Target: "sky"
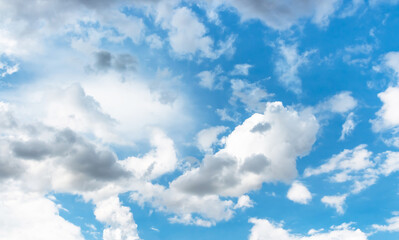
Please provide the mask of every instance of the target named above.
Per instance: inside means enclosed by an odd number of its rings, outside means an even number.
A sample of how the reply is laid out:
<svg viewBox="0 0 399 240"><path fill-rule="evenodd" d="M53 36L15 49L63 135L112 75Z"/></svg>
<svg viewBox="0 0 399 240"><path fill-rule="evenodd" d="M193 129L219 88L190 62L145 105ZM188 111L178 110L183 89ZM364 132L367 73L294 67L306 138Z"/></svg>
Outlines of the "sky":
<svg viewBox="0 0 399 240"><path fill-rule="evenodd" d="M399 0L137 0L29 0L0 1L0 239L15 240L100 240L216 239L282 240L397 240L399 234Z"/></svg>

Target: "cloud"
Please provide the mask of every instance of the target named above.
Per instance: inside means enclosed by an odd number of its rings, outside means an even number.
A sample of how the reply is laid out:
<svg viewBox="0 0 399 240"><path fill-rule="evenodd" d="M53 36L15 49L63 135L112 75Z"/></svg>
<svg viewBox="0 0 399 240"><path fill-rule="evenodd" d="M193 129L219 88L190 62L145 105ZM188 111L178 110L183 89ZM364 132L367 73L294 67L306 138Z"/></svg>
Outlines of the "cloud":
<svg viewBox="0 0 399 240"><path fill-rule="evenodd" d="M242 75L247 76L249 73L249 69L253 67L253 65L247 64L237 64L233 67L235 68L229 73L232 75Z"/></svg>
<svg viewBox="0 0 399 240"><path fill-rule="evenodd" d="M11 75L17 72L18 72L19 68L19 64L15 64L11 66L8 63L0 62L0 77L4 78L5 77L8 75Z"/></svg>
<svg viewBox="0 0 399 240"><path fill-rule="evenodd" d="M133 216L128 207L123 206L117 197L112 197L100 201L96 203L96 207L94 212L96 219L106 224L103 233L103 239L106 240L124 239L129 240L136 240L140 239L137 230L137 226L133 220Z"/></svg>
<svg viewBox="0 0 399 240"><path fill-rule="evenodd" d="M339 226L333 226L329 231L325 232L315 232L308 235L310 236L305 236L297 234L292 234L287 230L283 229L281 224L275 224L265 219L250 218L249 222L255 225L251 229L249 240L333 240L337 239L344 240L368 240L367 235L359 229L356 229L350 226L350 224L343 224Z"/></svg>
<svg viewBox="0 0 399 240"><path fill-rule="evenodd" d="M44 50L46 41L51 36L58 35L62 35L72 30L76 39L83 39L86 35L74 30L84 28L80 23L99 23L101 29L108 27L114 28L118 34L104 35L102 36L113 41L119 33L121 39L129 38L138 43L142 37L144 26L142 20L132 16L128 16L118 10L118 7L123 1L98 1L93 4L93 1L82 1L76 0L67 2L58 0L48 2L44 2L37 0L30 1L28 4L20 0L14 1L1 1L0 20L8 22L7 27L0 27L0 53L8 55L14 55L20 57L25 57Z"/></svg>
<svg viewBox="0 0 399 240"><path fill-rule="evenodd" d="M237 79L233 79L231 82L231 87L233 91L232 96L230 99L230 103L236 103L234 102L239 101L244 104L245 107L248 112L261 112L264 110L266 103L265 101L274 95L268 93L263 89L259 87L253 83L249 83L243 80Z"/></svg>
<svg viewBox="0 0 399 240"><path fill-rule="evenodd" d="M226 131L229 128L222 126L215 126L217 127L213 127L201 130L197 135L197 147L201 150L207 153L213 153L212 146L218 142L218 136Z"/></svg>
<svg viewBox="0 0 399 240"><path fill-rule="evenodd" d="M299 55L296 44L292 45L286 45L281 42L278 48L279 52L279 57L275 65L275 70L279 80L283 86L294 93L299 94L302 92L301 85L302 85L301 80L298 75L300 68L305 65L308 61L308 56L312 54L315 51L306 51Z"/></svg>
<svg viewBox="0 0 399 240"><path fill-rule="evenodd" d="M135 71L136 69L137 61L132 55L128 54L121 54L115 55L110 52L106 51L101 51L97 52L94 54L95 58L95 62L93 67L98 71L106 71L110 69L113 69L117 71L128 71L126 70Z"/></svg>
<svg viewBox="0 0 399 240"><path fill-rule="evenodd" d="M331 207L336 209L337 213L342 214L344 213L343 205L345 204L345 201L347 197L347 194L343 194L345 195L328 196L324 196L321 200L326 206Z"/></svg>
<svg viewBox="0 0 399 240"><path fill-rule="evenodd" d="M220 150L212 156L206 156L203 160L199 168L195 168L185 173L170 184L170 187L180 191L200 196L212 194L216 194L224 196L240 196L247 192L260 188L263 182L280 181L288 182L295 178L297 173L295 164L296 158L307 154L316 139L316 135L319 126L314 116L305 112L297 112L290 108L286 108L279 102L268 103L264 114L254 114L241 125L237 126L232 133L225 138L225 147ZM270 124L270 129L262 132L251 130L260 123L266 123Z"/></svg>
<svg viewBox="0 0 399 240"><path fill-rule="evenodd" d="M340 136L339 140L342 141L346 138L345 137L352 133L353 130L355 129L356 123L354 119L355 118L355 114L352 112L350 113L349 113L343 125L342 126L341 136Z"/></svg>
<svg viewBox="0 0 399 240"><path fill-rule="evenodd" d="M352 93L348 91L344 91L334 95L331 97L320 103L316 106L316 111L322 112L323 111L335 113L344 114L352 110L357 107L358 103L356 99L352 97Z"/></svg>
<svg viewBox="0 0 399 240"><path fill-rule="evenodd" d="M84 238L81 233L81 229L59 216L59 209L55 203L39 194L31 192L20 191L16 189L12 189L11 185L6 186L2 184L0 195L0 221L2 226L0 229L0 238L13 240L22 239L48 240L59 239L61 235L64 240L83 240Z"/></svg>
<svg viewBox="0 0 399 240"><path fill-rule="evenodd" d="M253 202L248 195L242 195L238 200L235 206L234 205L234 209L239 209L252 208L254 204Z"/></svg>
<svg viewBox="0 0 399 240"><path fill-rule="evenodd" d="M311 201L312 197L311 193L310 192L305 185L304 186L301 182L295 181L291 186L288 192L287 193L287 198L291 200L292 201L302 204L307 204Z"/></svg>
<svg viewBox="0 0 399 240"><path fill-rule="evenodd" d="M233 6L237 12L241 15L242 20L257 19L261 21L266 25L277 30L285 30L298 23L303 19L310 18L312 22L322 27L328 25L329 19L341 4L341 2L337 0L318 1L314 0L308 1L295 1L283 0L285 1L269 0L265 1L253 0L243 2L239 0L233 0L231 1L218 1L224 4Z"/></svg>
<svg viewBox="0 0 399 240"><path fill-rule="evenodd" d="M207 30L204 24L201 23L193 11L186 7L181 7L173 10L172 16L166 16L170 18L163 19L163 28L168 30L169 42L172 49L178 56L186 57L190 58L198 52L203 57L213 59L219 58L221 55L234 51L233 44L235 40L234 36L228 37L225 42L218 42L219 48L214 48L214 41L211 37L207 35Z"/></svg>
<svg viewBox="0 0 399 240"><path fill-rule="evenodd" d="M161 37L156 34L150 34L152 35L148 35L145 39L147 43L150 47L150 48L155 49L160 49L162 48L164 43L161 38Z"/></svg>
<svg viewBox="0 0 399 240"><path fill-rule="evenodd" d="M196 75L200 78L200 80L199 85L210 90L218 89L222 89L222 85L221 84L222 82L217 83L217 78L221 78L219 76L223 71L220 66L218 66L212 71L203 71Z"/></svg>
<svg viewBox="0 0 399 240"><path fill-rule="evenodd" d="M373 224L372 227L378 231L381 232L386 232L384 231L393 232L399 232L399 216L395 216L386 220L387 224L388 225L383 225ZM398 214L393 214L396 215Z"/></svg>
<svg viewBox="0 0 399 240"><path fill-rule="evenodd" d="M378 96L383 103L383 105L380 110L376 114L377 118L371 121L372 125L372 129L377 132L393 128L399 125L399 114L395 107L399 104L399 87L390 87L384 91L378 94Z"/></svg>
<svg viewBox="0 0 399 240"><path fill-rule="evenodd" d="M352 182L352 192L357 193L369 186L375 183L378 178L378 172L375 168L376 164L374 160L371 157L373 153L366 149L366 145L360 145L355 148L351 150L347 149L336 155L330 158L327 162L316 168L306 168L304 172L304 176L308 177L321 174L332 173L330 180L337 183L348 182Z"/></svg>

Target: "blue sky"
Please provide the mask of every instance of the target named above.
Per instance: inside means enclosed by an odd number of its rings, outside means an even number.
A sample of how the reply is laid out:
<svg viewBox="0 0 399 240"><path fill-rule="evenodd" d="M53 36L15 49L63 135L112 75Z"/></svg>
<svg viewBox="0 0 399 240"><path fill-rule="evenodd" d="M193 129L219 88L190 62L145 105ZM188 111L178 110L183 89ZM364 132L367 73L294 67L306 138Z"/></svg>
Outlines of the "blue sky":
<svg viewBox="0 0 399 240"><path fill-rule="evenodd" d="M145 239L238 239L261 240L387 240L399 238L399 134L399 31L399 0L296 0L214 0L200 1L160 0L144 1L140 0L0 1L0 239L130 240Z"/></svg>

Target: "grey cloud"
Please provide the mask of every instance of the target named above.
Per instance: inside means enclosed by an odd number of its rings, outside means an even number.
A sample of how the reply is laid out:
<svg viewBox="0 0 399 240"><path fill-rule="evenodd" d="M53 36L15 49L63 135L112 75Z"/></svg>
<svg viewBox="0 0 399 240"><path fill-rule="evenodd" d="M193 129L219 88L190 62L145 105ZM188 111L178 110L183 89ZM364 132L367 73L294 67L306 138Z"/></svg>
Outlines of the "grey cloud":
<svg viewBox="0 0 399 240"><path fill-rule="evenodd" d="M262 173L265 169L266 167L270 165L270 161L267 159L265 155L261 154L256 154L258 155L254 155L246 159L244 163L241 167L241 171L244 172L252 172L258 174Z"/></svg>
<svg viewBox="0 0 399 240"><path fill-rule="evenodd" d="M341 1L337 0L325 0L323 1L315 0L249 0L245 1L239 0L233 0L229 1L224 1L225 4L233 6L238 12L244 20L253 19L258 19L268 26L275 29L281 30L285 30L298 23L300 19L311 18L313 22L319 25L324 26L328 24L329 18L338 8L341 4Z"/></svg>
<svg viewBox="0 0 399 240"><path fill-rule="evenodd" d="M37 140L29 140L31 141L21 142L12 142L11 147L15 156L20 158L29 159L39 160L42 159L51 153L51 151L49 147L45 142Z"/></svg>
<svg viewBox="0 0 399 240"><path fill-rule="evenodd" d="M266 123L259 123L252 128L251 131L252 132L254 133L259 132L257 133L262 133L270 129L271 127L271 125L270 124L265 122Z"/></svg>
<svg viewBox="0 0 399 240"><path fill-rule="evenodd" d="M99 51L94 54L95 59L94 68L97 70L102 71L106 71L110 69L114 69L114 70L122 72L125 71L132 71L136 70L137 60L132 55L128 54L118 54L116 55L111 53L107 51Z"/></svg>
<svg viewBox="0 0 399 240"><path fill-rule="evenodd" d="M204 158L202 166L196 171L189 175L184 175L180 177L171 184L171 188L175 188L187 193L198 195L216 194L226 188L236 185L239 180L236 176L235 171L237 169L236 160L235 160L228 156L218 157L212 156Z"/></svg>

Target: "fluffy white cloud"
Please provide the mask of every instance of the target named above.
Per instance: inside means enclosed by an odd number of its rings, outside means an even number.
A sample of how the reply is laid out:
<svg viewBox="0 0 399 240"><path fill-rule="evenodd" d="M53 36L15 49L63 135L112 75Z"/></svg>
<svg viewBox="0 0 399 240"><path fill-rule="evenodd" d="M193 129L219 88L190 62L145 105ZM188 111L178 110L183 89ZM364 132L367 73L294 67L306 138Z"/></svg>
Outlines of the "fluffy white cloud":
<svg viewBox="0 0 399 240"><path fill-rule="evenodd" d="M359 229L356 229L350 226L350 224L343 224L339 226L335 226L331 227L330 231L326 232L310 232L309 236L302 236L298 234L292 234L287 230L283 228L281 224L275 224L265 219L260 219L252 218L248 221L254 225L251 229L251 233L248 240L333 240L337 239L342 240L368 240L367 235Z"/></svg>
<svg viewBox="0 0 399 240"><path fill-rule="evenodd" d="M284 107L281 102L269 102L263 114L255 114L236 127L232 133L225 138L225 147L212 156L205 157L200 167L191 170L185 173L170 184L171 188L176 188L180 191L201 196L213 194L218 194L224 196L240 196L249 191L260 188L262 182L280 181L289 182L297 176L296 165L296 159L307 154L315 141L319 126L314 116L308 112L298 112L293 109Z"/></svg>
<svg viewBox="0 0 399 240"><path fill-rule="evenodd" d="M300 182L296 181L291 185L291 186L287 193L287 198L291 200L292 201L302 204L307 204L311 201L312 197L311 193L310 192L307 187Z"/></svg>
<svg viewBox="0 0 399 240"><path fill-rule="evenodd" d="M249 69L253 67L253 65L247 64L237 64L233 67L235 68L229 73L232 75L242 75L247 76L249 73Z"/></svg>
<svg viewBox="0 0 399 240"><path fill-rule="evenodd" d="M380 110L376 114L377 118L371 121L373 125L373 130L378 132L384 130L388 129L393 128L399 125L399 112L397 111L397 107L399 103L399 87L390 87L384 91L378 94L378 96L383 103L383 105Z"/></svg>
<svg viewBox="0 0 399 240"><path fill-rule="evenodd" d="M197 135L197 145L199 149L203 151L208 153L212 153L213 152L212 147L214 144L218 142L218 136L223 133L227 130L227 127L221 126L215 126L217 127L213 127L201 130Z"/></svg>
<svg viewBox="0 0 399 240"><path fill-rule="evenodd" d="M119 201L118 197L110 197L110 198L102 200L96 203L96 207L94 212L96 219L106 224L103 233L103 240L136 240L140 239L137 232L137 226L133 220L133 216L128 207L122 206L120 201Z"/></svg>
<svg viewBox="0 0 399 240"><path fill-rule="evenodd" d="M306 51L301 54L298 53L297 46L296 44L292 45L285 45L284 43L280 43L280 46L278 47L279 53L279 58L276 62L276 67L275 71L278 76L278 79L281 83L285 87L289 90L299 95L302 91L301 86L302 85L301 80L298 75L300 66L301 67L308 62L308 56L315 51Z"/></svg>
<svg viewBox="0 0 399 240"><path fill-rule="evenodd" d="M230 101L232 104L238 100L245 105L247 111L252 112L262 112L266 105L265 101L273 95L268 93L263 89L253 83L249 83L243 80L237 79L233 79L231 82L231 87L233 91Z"/></svg>
<svg viewBox="0 0 399 240"><path fill-rule="evenodd" d="M59 215L59 209L55 203L39 194L31 192L26 192L10 188L10 184L6 185L2 184L0 194L0 238L10 240L30 239L35 240L48 240L59 239L61 235L64 240L84 240L80 228L67 221L60 216Z"/></svg>
<svg viewBox="0 0 399 240"><path fill-rule="evenodd" d="M343 207L345 203L346 197L347 199L347 194L343 194L345 195L328 196L324 196L321 200L326 206L331 207L336 209L337 213L342 214L344 213L344 211Z"/></svg>

